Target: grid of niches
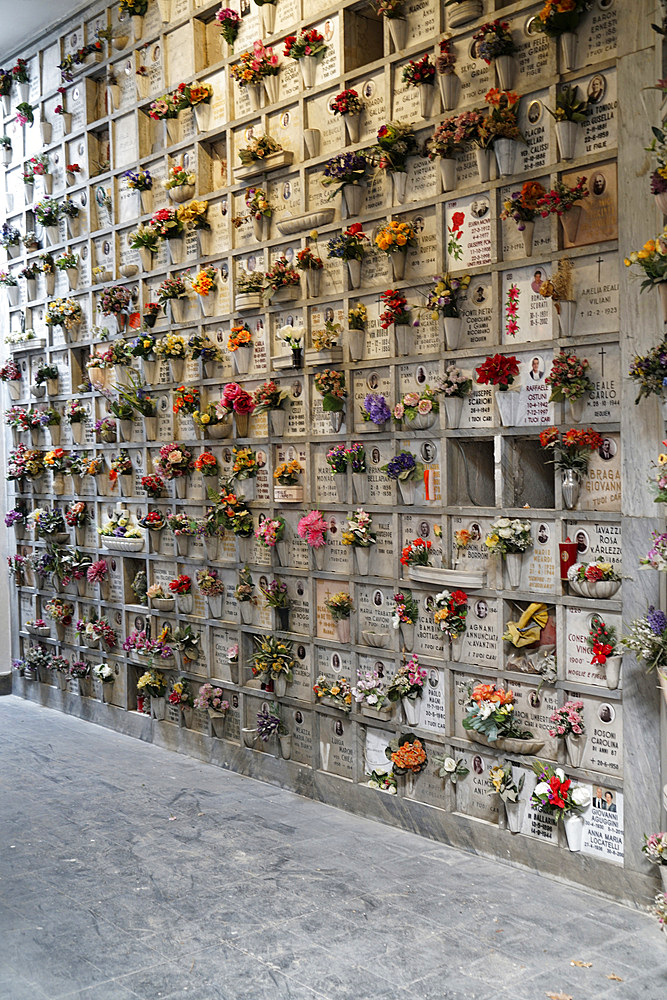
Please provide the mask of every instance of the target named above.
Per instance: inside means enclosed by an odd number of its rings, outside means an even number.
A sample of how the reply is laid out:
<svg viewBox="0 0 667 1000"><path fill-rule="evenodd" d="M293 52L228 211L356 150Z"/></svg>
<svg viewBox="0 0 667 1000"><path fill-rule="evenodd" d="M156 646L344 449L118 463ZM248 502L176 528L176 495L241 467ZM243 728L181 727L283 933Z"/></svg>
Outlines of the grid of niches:
<svg viewBox="0 0 667 1000"><path fill-rule="evenodd" d="M104 114L105 104L115 99L106 82L107 65L121 69L132 46L120 54L116 51L75 78L81 93L82 111L74 114L73 132L61 138L57 129L58 119L54 119L56 140L45 149L59 159L60 166L72 161L72 150L83 162L82 180L67 191L80 204L83 217L76 235L62 227L56 250L68 248L80 254L83 262L81 289L74 294L88 319L75 345L58 339L57 334L46 333L44 350L29 350L18 355L26 366L34 365L43 356L62 364L61 384L68 389L54 398L57 405L73 394L85 367L85 358L92 347L106 342L95 335L102 322L96 315L96 304L104 284L91 284L93 260L98 267L109 261L113 280L130 287L139 311L141 304L153 299L158 284L168 274L180 269L169 265L165 254L159 255L150 273L138 272L124 280L119 269L137 267L137 259L129 253L125 238L137 221L136 215L122 217L124 173L129 167L148 167L159 181L173 162L184 162L194 168L198 176L197 196L209 201L209 213L230 220L247 185L233 182L234 153L251 127L258 131L268 130L288 112L303 126L309 119L308 108L348 85L357 86L372 73L378 74L386 112L395 109L396 68L410 57L420 55L426 48L435 53L437 38L431 37L427 44L420 38L398 53L392 52L388 33L383 34L384 56L361 68L352 46L347 46L347 31L354 39L360 13L350 4L338 4L335 9L323 8L322 19L329 13L343 15L339 25L342 64L338 73L310 92L299 91L283 98L259 114L244 111L225 69L235 58L229 54L218 59L219 43L211 18L218 4L201 4L193 11L187 10L168 25L162 25L154 35L145 34L137 45L160 44L166 49L169 35L192 23L196 26L192 36L193 78L207 80L221 71L231 122L221 121L203 134L197 133L194 121L184 123L177 141L165 148L161 122L154 126L145 115L147 104L168 84L178 82L163 75L150 93L143 92L136 101L125 82L121 88L118 111ZM311 381L316 365L286 377L284 369L272 367L280 352L274 333L291 316L309 331L321 323L327 309L333 309L336 319L345 317L349 303L361 299L377 310L378 294L390 285L406 290L409 298L417 303L424 300L431 272L441 271L445 266L447 204L452 194L442 192L435 171L433 189L413 187L408 203L392 203L390 185L384 193L375 191L378 207L362 209L363 224L370 231L388 217L418 219L429 213L430 235L435 246L435 257L426 270L418 253L413 255L406 280L395 283L376 261L370 274L362 275L362 288L352 293L341 274L327 273L323 294L313 301L303 297L288 308L271 307L249 317L258 338L266 338L244 383L251 390L271 374L293 386L292 417L288 440L304 451L307 477L304 507L317 505L340 527L351 506L353 496L350 484L346 503L336 503L334 487L317 474L322 465L322 456L331 442L342 440L342 435L329 434ZM432 531L436 525L441 529L445 547L444 562L449 557L454 519L480 517L480 508L461 486L460 443L484 457L476 469L477 483L486 500L482 509L489 517L501 510L519 515L524 511L514 490L507 472L513 468L524 440L535 434L527 428L500 427L495 410L486 425L448 431L442 419L439 426L423 432L370 433L357 421L357 399L348 403L344 435L346 441L361 440L379 450L383 462L403 445L418 447L431 444L438 457L439 488L434 499L420 498L409 516L426 521ZM445 352L441 331L428 335L428 322L424 322L409 354L398 358L391 344L378 337L379 347L374 355L352 363L346 344L343 362L337 366L346 372L349 386L367 392L378 375L389 399L396 399L420 368L427 368L430 380L453 358L470 367L482 361L489 349L515 354L518 345L504 340L502 318L504 272L526 266L551 268L558 253L560 234L557 222L547 228L547 239L529 260L514 248L504 253L503 226L498 220L504 188L508 186L507 177L484 184L483 191L489 191L491 260L480 265L465 268L472 276L488 276L492 302L490 323L491 335L479 348L465 347L455 352ZM377 575L362 578L350 572L352 564L338 560L321 572L313 572L308 568L307 550L294 539L293 565L280 568L280 577L294 582L294 590L304 582L312 598L306 602L308 610L290 636L304 650L302 683L296 686L300 697L284 699L286 706L311 718L311 761L317 757L318 718L332 713L320 707L313 716L311 687L315 676L331 664L340 645L318 632L316 580L321 579L342 586L350 579L355 595L366 589L382 591L383 607L386 612L388 595L407 582L396 569L401 546L410 534L406 521L409 512L396 506L396 497L386 487L368 502L368 509L379 523L387 541ZM239 711L245 725L251 724L259 693L253 690L247 663L251 634L273 630L273 624L263 616L252 629L239 628L238 619L231 613L215 625L200 612L191 618L202 629L204 656L200 659L202 674L193 674L193 679L208 676L227 684L239 699ZM132 604L130 584L137 569L145 567L150 583L165 573L186 571L205 563L202 551L183 558L168 552L113 556L116 599L104 602L121 634L135 626L146 610ZM248 249L252 236L228 225L215 233L205 259L227 273L230 289L252 255L260 269L287 247L297 249L310 240L304 232L289 240L274 234L271 239ZM416 650L427 667L443 672L445 716L441 730L424 729L425 739L457 747L457 751L471 750L469 742L456 732L456 675L463 670L445 659L445 649L432 641L422 649L427 637L419 635ZM295 163L270 180L299 193L299 199L290 208L295 215L316 209L321 201L315 181L330 153L308 158L306 149L294 144ZM530 520L548 520L556 538L564 537L571 524L594 522L615 524L617 513L592 509L566 514L562 510L556 481L550 489L539 491L543 501L531 503ZM595 695L599 690L564 679L566 616L568 608L587 610L589 603L563 594L559 583L554 577L542 592L551 610L557 635L561 678L555 688ZM381 661L388 676L400 661L399 635L389 634L388 646L378 651L362 642L360 623L345 653L343 672L353 676L357 665L366 668ZM558 161L554 131L548 130L549 155L546 164L521 172L520 181L539 177L547 185L567 170L590 171L594 165L612 162L615 149L606 145L602 152L583 155L567 165ZM252 506L257 515L286 510L271 500L271 472L282 444L253 420L248 441L253 447L266 450L266 491ZM225 342L231 319L235 317L232 292L218 296L224 306L212 317L197 317L197 306L193 301L189 315L178 331L188 335L198 329L211 333L215 341ZM520 345L528 352L551 352L560 345L581 346L587 351L606 344L613 348L617 339L613 329L560 338L554 321L552 336L533 342L529 339ZM475 593L480 600L496 598L498 621L502 623L515 612L516 601L525 604L535 596L535 590L527 584L510 596L499 577L494 586ZM113 703L130 710L135 706L134 688L137 666L112 653L109 659L118 664L119 673L112 697ZM472 656L466 663L467 673L482 677L502 676L506 681L526 681L526 675L498 669L504 658L504 649L498 629L495 652L491 650L486 663L474 663ZM116 124L131 115L136 127L138 159L116 168ZM135 426L128 448L138 477L144 470L149 471L160 442L145 442L140 424ZM203 394L215 399L221 385L233 375L230 363L221 364L214 378L208 378L194 365L186 373L187 381L199 384ZM42 333L46 297L40 284L40 296L10 312L10 325L15 329L22 311L27 311L27 324ZM590 67L559 76L554 58L538 80L549 101L553 101L557 82L563 78L573 81L582 76L590 76ZM215 652L240 637L239 675L232 674ZM10 211L9 220L22 229L34 228L33 214L15 197L15 208ZM202 446L194 435L194 427L174 426L160 440L181 439L196 449ZM232 589L240 564L235 551L227 559L213 562L229 577L228 589ZM337 202L333 222L318 227L320 249L329 235L341 230L341 210ZM105 413L105 399L98 394L79 395L90 408L91 421ZM114 501L90 493L90 502L95 505L97 523L107 516ZM270 567L257 548L249 555L254 577L258 579ZM169 405L174 383L165 367L156 388ZM456 188L457 199L481 190L477 177L471 175ZM570 249L570 256L589 265L594 257L593 248L587 245ZM144 512L147 503L134 489L125 500L132 513ZM199 245L191 240L185 264L193 268L202 262ZM466 51L475 24L464 26L455 36L456 44ZM522 25L537 6L516 4L509 7L509 14L519 13ZM173 500L161 504L166 508L201 509L201 502ZM616 241L611 239L598 242L594 254L615 255ZM95 600L92 591L77 599L77 615L82 614ZM417 122L418 134L423 140L442 115L436 115L430 123ZM119 446L104 446L90 440L90 449L102 453L115 453ZM31 605L34 614L51 591L39 590ZM55 195L64 194L65 177L55 173ZM596 70L611 70L615 61L608 57L595 63ZM99 191L110 192L114 208L108 214ZM364 770L356 755L353 773L340 776L361 778ZM374 722L374 728L396 731L398 719L390 723ZM165 195L158 189L152 208L168 204ZM225 466L225 445L210 445ZM65 275L59 276L56 293L66 294L67 287ZM602 610L619 611L621 602L614 601L601 604ZM375 129L367 129L357 147L366 147ZM7 171L7 186L11 188L13 172L21 169L20 161ZM542 482L542 460L532 454L536 472ZM440 30L445 27L445 11L436 4ZM43 95L45 109L57 99L53 91ZM591 767L580 772L594 781L600 772ZM98 552L94 535L86 540L87 551ZM605 430L613 435L618 429L616 421L607 421ZM458 104L460 111L479 103L476 99ZM320 18L310 17L293 25L320 23ZM176 328L160 320L156 331ZM190 620L189 616L166 616L168 621ZM74 648L73 636L64 640L64 649ZM532 90L521 86L521 79L515 86L528 97ZM364 725L355 712L349 725ZM293 27L282 24L276 39ZM605 698L618 700L618 692L605 692ZM109 170L105 169L107 136L109 147ZM95 21L85 25L88 32L100 25ZM107 13L113 26L115 13L112 8ZM68 447L67 434L63 427L63 444ZM314 435L306 430L309 426L320 432ZM22 606L26 596L24 587L20 595ZM37 151L26 145L26 155ZM427 589L419 598L428 599ZM530 476L524 489L530 490ZM267 359L265 367L256 362ZM21 259L12 268L26 262ZM379 31L376 24L369 31Z"/></svg>

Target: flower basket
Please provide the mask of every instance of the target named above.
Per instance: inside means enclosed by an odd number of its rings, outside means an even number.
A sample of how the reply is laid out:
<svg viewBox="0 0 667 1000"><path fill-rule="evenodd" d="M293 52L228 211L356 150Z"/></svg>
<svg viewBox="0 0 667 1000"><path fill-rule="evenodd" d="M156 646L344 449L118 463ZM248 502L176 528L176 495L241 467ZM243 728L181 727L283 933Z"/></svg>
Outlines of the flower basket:
<svg viewBox="0 0 667 1000"><path fill-rule="evenodd" d="M377 632L370 630L362 630L361 634L362 644L376 648L388 648L390 636L388 632Z"/></svg>
<svg viewBox="0 0 667 1000"><path fill-rule="evenodd" d="M486 737L471 728L467 732L467 736L471 741L505 753L512 754L512 753L534 755L538 754L544 748L544 741L532 738L523 740L515 738L500 738L491 743Z"/></svg>
<svg viewBox="0 0 667 1000"><path fill-rule="evenodd" d="M393 706L390 702L390 704L379 709L374 709L366 705L361 704L361 714L366 717L378 720L389 721L392 714Z"/></svg>
<svg viewBox="0 0 667 1000"><path fill-rule="evenodd" d="M137 552L143 550L145 542L143 538L127 538L108 536L102 536L102 543L104 547L111 551L128 552Z"/></svg>
<svg viewBox="0 0 667 1000"><path fill-rule="evenodd" d="M302 503L304 496L304 487L299 485L293 486L284 486L277 483L274 487L274 501L285 503Z"/></svg>
<svg viewBox="0 0 667 1000"><path fill-rule="evenodd" d="M168 189L168 195L171 200L176 203L179 204L192 200L195 193L195 186L186 184L172 187Z"/></svg>
<svg viewBox="0 0 667 1000"><path fill-rule="evenodd" d="M238 293L235 297L235 306L236 310L241 312L259 310L262 305L262 292L250 292L248 293Z"/></svg>

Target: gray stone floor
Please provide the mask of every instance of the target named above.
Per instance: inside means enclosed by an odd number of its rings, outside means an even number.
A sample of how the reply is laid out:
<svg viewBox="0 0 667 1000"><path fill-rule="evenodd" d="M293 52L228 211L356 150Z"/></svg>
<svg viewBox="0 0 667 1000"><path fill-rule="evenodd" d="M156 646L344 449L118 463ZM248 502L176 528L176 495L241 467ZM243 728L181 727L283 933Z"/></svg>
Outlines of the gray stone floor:
<svg viewBox="0 0 667 1000"><path fill-rule="evenodd" d="M10 697L0 698L0 1000L128 1000L184 997L195 1000L527 1000L558 994L578 1000L664 1000L667 995L667 940L652 918L577 890L383 826Z"/></svg>

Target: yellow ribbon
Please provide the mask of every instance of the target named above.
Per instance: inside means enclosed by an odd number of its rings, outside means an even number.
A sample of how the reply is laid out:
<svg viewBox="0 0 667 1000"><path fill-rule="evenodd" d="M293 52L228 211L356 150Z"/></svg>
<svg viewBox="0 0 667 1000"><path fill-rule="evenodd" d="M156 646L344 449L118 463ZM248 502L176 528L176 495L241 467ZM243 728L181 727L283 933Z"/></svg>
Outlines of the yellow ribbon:
<svg viewBox="0 0 667 1000"><path fill-rule="evenodd" d="M548 620L548 613L547 606L543 603L531 603L521 616L518 622L507 622L503 638L518 648L538 642L542 631Z"/></svg>

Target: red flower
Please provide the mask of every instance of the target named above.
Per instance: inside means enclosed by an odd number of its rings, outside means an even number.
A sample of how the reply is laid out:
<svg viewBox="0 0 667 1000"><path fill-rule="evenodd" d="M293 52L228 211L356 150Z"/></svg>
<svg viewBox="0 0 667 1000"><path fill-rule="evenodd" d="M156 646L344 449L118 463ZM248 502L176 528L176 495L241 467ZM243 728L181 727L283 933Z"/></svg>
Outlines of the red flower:
<svg viewBox="0 0 667 1000"><path fill-rule="evenodd" d="M255 408L255 404L251 395L244 390L241 389L234 399L234 409L236 413L245 414L251 414Z"/></svg>
<svg viewBox="0 0 667 1000"><path fill-rule="evenodd" d="M465 212L454 212L452 219L451 228L454 229L459 230L462 226L465 219Z"/></svg>
<svg viewBox="0 0 667 1000"><path fill-rule="evenodd" d="M451 598L454 604L458 606L467 603L467 594L461 590L457 590L452 593Z"/></svg>

